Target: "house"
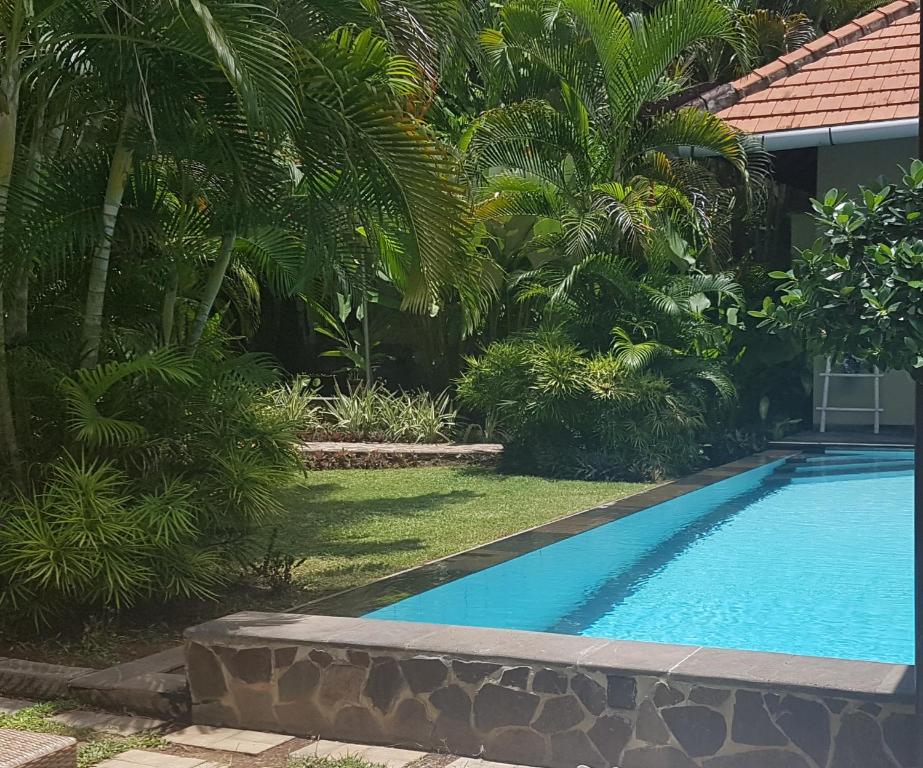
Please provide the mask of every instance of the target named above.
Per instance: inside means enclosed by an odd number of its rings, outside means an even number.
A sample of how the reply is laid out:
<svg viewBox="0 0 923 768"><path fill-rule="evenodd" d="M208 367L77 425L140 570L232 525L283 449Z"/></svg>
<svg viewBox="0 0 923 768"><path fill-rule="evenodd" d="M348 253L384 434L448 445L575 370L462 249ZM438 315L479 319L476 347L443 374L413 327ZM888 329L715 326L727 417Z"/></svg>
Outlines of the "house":
<svg viewBox="0 0 923 768"><path fill-rule="evenodd" d="M779 58L736 81L705 92L692 103L710 110L740 129L759 137L767 150L773 151L778 180L802 192L801 205L789 210L791 247L804 247L814 241L815 231L806 201L833 188L850 191L900 173L898 166L907 166L916 155L920 56L920 12L917 0L896 0ZM888 371L880 382L882 426L908 426L913 424L913 382L906 372ZM831 405L848 408L872 407L874 379L839 377L831 380ZM827 414L831 427L872 424L872 412L838 411ZM819 422L824 360L815 361L815 424Z"/></svg>

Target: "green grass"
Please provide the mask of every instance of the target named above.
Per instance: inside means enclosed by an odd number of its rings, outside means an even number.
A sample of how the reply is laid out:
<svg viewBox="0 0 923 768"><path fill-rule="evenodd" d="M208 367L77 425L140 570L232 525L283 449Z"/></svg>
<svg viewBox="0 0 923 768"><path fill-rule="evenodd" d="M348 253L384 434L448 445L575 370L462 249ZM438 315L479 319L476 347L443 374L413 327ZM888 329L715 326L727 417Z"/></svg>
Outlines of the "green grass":
<svg viewBox="0 0 923 768"><path fill-rule="evenodd" d="M129 749L148 749L160 747L166 744L158 734L141 734L127 737L106 735L89 730L69 727L50 719L54 714L79 707L77 703L64 700L55 700L36 704L13 714L0 714L0 728L72 736L78 740L77 757L77 768L88 768Z"/></svg>
<svg viewBox="0 0 923 768"><path fill-rule="evenodd" d="M75 626L73 634L37 641L0 643L0 655L81 666L102 667L154 653L180 641L183 628L239 610L280 611L460 551L647 488L644 484L553 480L529 476L504 475L488 469L456 468L410 468L406 469L313 471L293 478L292 486L279 491L286 511L278 522L277 549L305 561L295 569L293 585L273 592L251 577L224 592L217 602L178 604L138 608L115 622Z"/></svg>
<svg viewBox="0 0 923 768"><path fill-rule="evenodd" d="M358 757L351 756L340 758L334 758L318 757L295 760L290 760L287 764L287 768L371 768L380 766L381 764L367 762Z"/></svg>
<svg viewBox="0 0 923 768"><path fill-rule="evenodd" d="M295 570L296 582L306 600L343 589L442 557L595 505L642 490L646 485L555 480L527 476L503 475L488 470L460 468L417 468L385 470L331 470L314 473L284 494L287 513L279 528L278 548L306 561Z"/></svg>

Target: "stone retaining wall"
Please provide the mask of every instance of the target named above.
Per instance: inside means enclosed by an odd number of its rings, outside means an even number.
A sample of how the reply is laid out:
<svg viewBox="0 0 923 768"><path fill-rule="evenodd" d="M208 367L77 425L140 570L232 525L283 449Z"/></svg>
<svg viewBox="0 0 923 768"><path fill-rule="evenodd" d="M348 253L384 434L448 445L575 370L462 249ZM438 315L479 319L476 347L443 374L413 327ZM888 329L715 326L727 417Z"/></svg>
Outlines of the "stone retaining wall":
<svg viewBox="0 0 923 768"><path fill-rule="evenodd" d="M305 466L314 470L333 469L374 469L431 466L450 466L465 465L494 466L499 463L503 452L502 444L417 444L395 443L356 443L328 442L303 442L300 447Z"/></svg>
<svg viewBox="0 0 923 768"><path fill-rule="evenodd" d="M521 632L317 616L248 613L235 615L187 630L187 667L195 723L280 731L296 735L439 750L497 761L560 768L583 765L599 768L908 768L914 764L910 669L904 666Z"/></svg>

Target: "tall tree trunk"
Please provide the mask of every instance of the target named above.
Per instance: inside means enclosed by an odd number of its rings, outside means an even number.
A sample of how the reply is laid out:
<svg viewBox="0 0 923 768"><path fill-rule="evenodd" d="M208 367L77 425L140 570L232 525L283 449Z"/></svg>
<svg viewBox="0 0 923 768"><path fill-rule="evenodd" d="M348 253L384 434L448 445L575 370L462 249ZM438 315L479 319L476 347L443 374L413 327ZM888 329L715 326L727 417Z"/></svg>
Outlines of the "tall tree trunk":
<svg viewBox="0 0 923 768"><path fill-rule="evenodd" d="M30 282L32 274L32 264L21 264L14 278L9 306L9 318L7 330L7 337L10 345L22 344L27 340L29 307ZM46 130L46 113L48 97L47 88L38 94L39 105L31 132L27 166L24 173L24 182L27 190L33 190L37 185L44 157L44 146L48 138Z"/></svg>
<svg viewBox="0 0 923 768"><path fill-rule="evenodd" d="M8 267L12 260L6 249L9 241L6 235L6 225L9 194L15 158L20 86L19 51L18 42L11 39L7 41L7 55L0 78L0 430L3 434L0 438L17 482L22 482L22 469L11 396L6 351L5 319L3 301L6 286L3 277L4 267ZM16 21L21 22L22 4L16 4Z"/></svg>
<svg viewBox="0 0 923 768"><path fill-rule="evenodd" d="M14 346L25 342L28 334L28 308L31 270L28 266L24 266L15 273L12 282L8 316L7 338L9 346Z"/></svg>
<svg viewBox="0 0 923 768"><path fill-rule="evenodd" d="M175 318L175 310L178 291L178 279L179 281L178 269L175 262L171 268L170 281L164 296L164 300L162 312L162 329L163 341L165 345L169 345L172 341Z"/></svg>
<svg viewBox="0 0 923 768"><path fill-rule="evenodd" d="M14 479L21 484L23 479L21 459L16 434L14 417L10 393L6 349L4 308L2 291L0 291L0 437L12 471Z"/></svg>
<svg viewBox="0 0 923 768"><path fill-rule="evenodd" d="M365 293L362 300L363 316L362 325L365 376L366 386L370 388L373 382L373 378L371 358L371 344L369 322L369 302Z"/></svg>
<svg viewBox="0 0 923 768"><path fill-rule="evenodd" d="M213 265L208 277L192 328L187 343L193 350L200 340L209 316L222 284L230 262L236 237L236 232L232 231L226 233L222 236L218 259Z"/></svg>
<svg viewBox="0 0 923 768"><path fill-rule="evenodd" d="M102 211L102 231L92 258L82 328L81 368L93 368L98 362L102 330L103 310L113 238L118 216L132 165L133 153L127 144L127 133L131 123L131 112L126 110L115 149L110 164L109 173Z"/></svg>

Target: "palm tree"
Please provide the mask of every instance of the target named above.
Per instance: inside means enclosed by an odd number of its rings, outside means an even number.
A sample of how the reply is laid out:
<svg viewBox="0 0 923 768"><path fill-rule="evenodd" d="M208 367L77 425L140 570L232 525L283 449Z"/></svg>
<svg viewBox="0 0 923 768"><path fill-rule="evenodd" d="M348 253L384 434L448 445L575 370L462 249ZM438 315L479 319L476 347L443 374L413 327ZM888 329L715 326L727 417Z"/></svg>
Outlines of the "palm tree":
<svg viewBox="0 0 923 768"><path fill-rule="evenodd" d="M276 133L293 127L297 113L290 48L277 16L252 4L232 2L213 5L175 0L135 0L131 2L92 4L71 19L69 56L72 66L87 68L108 108L103 133L110 148L109 172L102 203L102 227L92 255L82 327L82 366L93 367L99 358L104 302L113 240L123 198L135 158L156 145L160 132L195 100L217 96L227 88L251 128Z"/></svg>
<svg viewBox="0 0 923 768"><path fill-rule="evenodd" d="M676 71L681 53L713 39L731 47L744 67L749 57L748 39L729 8L713 0L667 0L646 16L626 16L613 0L516 0L503 8L499 29L486 31L481 38L516 93L526 93L527 99L487 112L473 127L466 141L470 171L482 180L479 213L489 221L506 221L511 216L529 217L533 234L522 250L533 266L553 258L575 268L593 252L634 253L649 249L670 250L681 263L695 252L713 254L720 250L723 232L717 225L735 200L711 167L723 160L744 182L758 159L748 151L747 141L715 116L695 109L668 109L669 99L683 87ZM708 163L689 157L689 148L716 157Z"/></svg>

